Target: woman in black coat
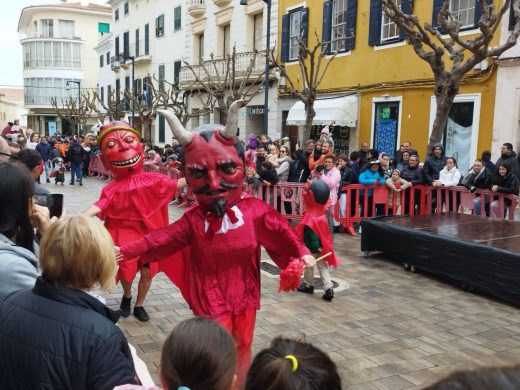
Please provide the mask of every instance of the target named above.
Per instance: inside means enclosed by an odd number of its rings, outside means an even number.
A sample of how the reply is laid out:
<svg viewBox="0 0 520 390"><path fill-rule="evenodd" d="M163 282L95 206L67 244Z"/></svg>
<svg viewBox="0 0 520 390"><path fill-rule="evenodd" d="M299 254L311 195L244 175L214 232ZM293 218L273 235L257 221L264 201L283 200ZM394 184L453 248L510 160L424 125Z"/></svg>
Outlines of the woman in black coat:
<svg viewBox="0 0 520 390"><path fill-rule="evenodd" d="M492 191L493 192L518 196L519 192L519 179L512 170L512 166L507 163L500 163L497 167L497 174L493 182ZM505 208L510 206L512 202L508 199L504 199L504 215L500 216L500 201L498 200L491 201L490 210L490 218L505 218Z"/></svg>
<svg viewBox="0 0 520 390"><path fill-rule="evenodd" d="M18 292L8 297L0 307L0 343L2 352L0 356L0 387L8 389L82 389L111 390L118 385L136 383L136 376L129 346L122 332L115 324L120 314L108 308L98 299L87 293L99 284L103 289L114 285L116 266L113 243L106 229L88 217L74 216L53 224L42 240L40 255L40 265L43 275L37 279L34 288Z"/></svg>

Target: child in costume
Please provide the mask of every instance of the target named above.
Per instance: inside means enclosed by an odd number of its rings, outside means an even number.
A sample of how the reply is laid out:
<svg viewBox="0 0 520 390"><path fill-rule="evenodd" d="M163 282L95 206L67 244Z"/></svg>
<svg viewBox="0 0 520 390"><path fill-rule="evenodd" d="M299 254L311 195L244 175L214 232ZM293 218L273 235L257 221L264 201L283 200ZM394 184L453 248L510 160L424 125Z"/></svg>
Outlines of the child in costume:
<svg viewBox="0 0 520 390"><path fill-rule="evenodd" d="M326 214L325 214L329 207L330 190L327 184L321 180L314 180L309 182L303 193L305 208L304 216L300 223L296 227L297 234L304 240L305 244L312 254L317 258L331 253L325 258L316 262L317 267L323 282L323 286L324 294L322 298L327 301L331 301L334 296L333 286L329 271L329 265L336 268L339 264L339 260L334 253L332 235L331 235ZM304 278L302 284L296 289L300 292L314 294L314 267L307 267L304 272Z"/></svg>
<svg viewBox="0 0 520 390"><path fill-rule="evenodd" d="M238 359L237 373L239 386L243 383L250 361L256 313L260 306L260 264L261 246L265 247L271 257L281 269L285 269L294 257L308 265L313 265L315 260L289 224L279 213L264 202L254 197L242 197L246 163L244 149L236 136L238 117L238 109L244 105L244 101L235 101L229 109L226 126L216 125L204 125L190 132L185 129L174 114L168 111L158 110L159 114L165 116L176 138L184 148L184 169L186 178L198 201L197 205L187 210L179 220L168 226L150 233L143 238L120 249L124 259L139 257L146 262L151 262L190 247L190 255L173 261L177 270L168 275L178 287L195 315L214 319L230 331L237 345Z"/></svg>
<svg viewBox="0 0 520 390"><path fill-rule="evenodd" d="M99 200L84 213L90 216L97 216L105 222L105 226L110 233L116 245L121 246L142 238L147 232L168 225L168 205L178 189L185 186L185 179L174 180L165 175L158 173L143 173L144 152L139 133L125 122L110 122L101 128L98 138L98 144L101 150L101 159L105 168L111 171L114 179L103 188ZM132 260L119 264L118 277L121 282L124 292L120 307L122 316L126 317L130 315L132 298L131 287L136 274L140 272L140 278L137 297L134 308L134 315L141 321L148 321L149 317L143 306L144 300L151 285L152 279L156 273L160 271L159 264L145 265L139 263L138 256L134 256Z"/></svg>
<svg viewBox="0 0 520 390"><path fill-rule="evenodd" d="M389 190L388 202L388 206L390 210L390 213L393 213L394 205L395 204L396 213L397 215L401 214L401 191L405 190L413 185L404 179L400 178L400 172L398 169L394 169L391 174L391 175L386 181L386 185Z"/></svg>
<svg viewBox="0 0 520 390"><path fill-rule="evenodd" d="M65 177L65 171L66 169L63 162L63 159L59 157L54 160L53 161L54 166L55 165L51 172L50 176L55 178L55 185L59 184L60 182L62 186L64 185Z"/></svg>

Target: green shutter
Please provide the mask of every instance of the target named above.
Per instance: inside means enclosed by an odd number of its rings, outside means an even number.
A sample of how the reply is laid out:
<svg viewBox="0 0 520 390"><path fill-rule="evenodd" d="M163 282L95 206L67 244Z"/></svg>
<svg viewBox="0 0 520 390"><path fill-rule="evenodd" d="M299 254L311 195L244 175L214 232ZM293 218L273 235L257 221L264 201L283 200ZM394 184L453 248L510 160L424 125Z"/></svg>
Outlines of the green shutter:
<svg viewBox="0 0 520 390"><path fill-rule="evenodd" d="M180 30L182 26L181 23L181 6L177 6L174 10L174 29L175 31Z"/></svg>
<svg viewBox="0 0 520 390"><path fill-rule="evenodd" d="M159 137L158 135L159 140L158 141L162 143L166 142L165 141L165 118L161 115L159 115Z"/></svg>
<svg viewBox="0 0 520 390"><path fill-rule="evenodd" d="M107 23L98 23L98 32L103 33L109 33L110 31L110 25Z"/></svg>

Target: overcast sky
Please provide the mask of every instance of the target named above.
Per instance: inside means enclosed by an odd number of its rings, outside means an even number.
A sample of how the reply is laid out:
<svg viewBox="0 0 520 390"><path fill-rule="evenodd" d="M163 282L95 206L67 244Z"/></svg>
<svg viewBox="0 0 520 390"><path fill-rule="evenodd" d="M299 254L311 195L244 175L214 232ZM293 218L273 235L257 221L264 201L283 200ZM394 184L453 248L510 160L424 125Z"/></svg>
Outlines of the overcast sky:
<svg viewBox="0 0 520 390"><path fill-rule="evenodd" d="M0 85L19 86L23 86L23 82L22 47L19 41L19 36L17 32L18 22L22 9L27 6L46 4L55 4L60 3L60 0L2 0L2 4L1 8L2 14L2 23L0 23L0 37L2 37L0 45ZM105 4L107 0L90 0L89 3ZM81 0L69 0L69 2L78 2Z"/></svg>

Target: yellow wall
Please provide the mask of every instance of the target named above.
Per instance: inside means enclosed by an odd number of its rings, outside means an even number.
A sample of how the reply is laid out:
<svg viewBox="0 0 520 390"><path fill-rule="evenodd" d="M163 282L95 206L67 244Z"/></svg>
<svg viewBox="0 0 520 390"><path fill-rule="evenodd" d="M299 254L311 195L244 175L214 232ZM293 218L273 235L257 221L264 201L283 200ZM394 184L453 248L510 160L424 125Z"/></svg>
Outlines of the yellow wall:
<svg viewBox="0 0 520 390"><path fill-rule="evenodd" d="M325 77L319 88L321 94L357 90L360 94L360 111L358 125L359 136L357 142L369 141L372 118L372 98L387 94L391 96L402 96L402 118L399 143L410 140L423 158L425 155L428 138L430 104L433 93L431 82L433 74L429 65L417 56L410 45L406 44L396 47L388 47L377 50L368 44L370 0L358 0L355 43L355 47L350 53L337 56L331 64ZM493 112L496 82L495 73L484 82L462 85L459 93L481 93L481 104L478 155L484 150L491 148ZM323 13L323 1L309 0L305 3L309 10L308 46L312 48L316 41L314 32L321 36ZM431 23L433 0L414 0L414 11L421 21ZM281 26L283 15L287 13L287 9L304 3L297 0L279 0L279 25ZM418 88L404 88L405 82L416 80L430 81L426 87ZM298 79L299 68L297 63L287 64L287 71L293 80ZM378 91L367 91L368 86L379 85L392 83L392 88ZM498 33L496 35L494 44L498 44ZM281 27L278 41L281 42Z"/></svg>

